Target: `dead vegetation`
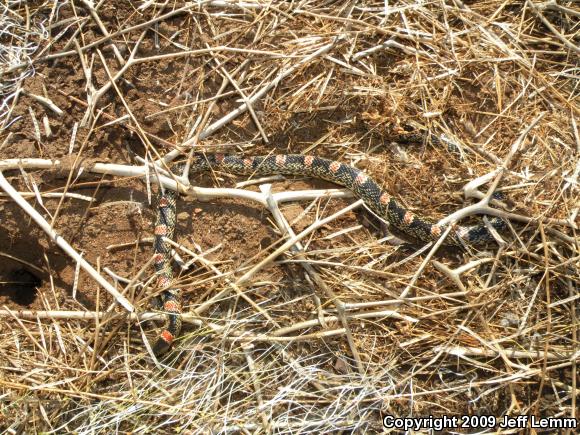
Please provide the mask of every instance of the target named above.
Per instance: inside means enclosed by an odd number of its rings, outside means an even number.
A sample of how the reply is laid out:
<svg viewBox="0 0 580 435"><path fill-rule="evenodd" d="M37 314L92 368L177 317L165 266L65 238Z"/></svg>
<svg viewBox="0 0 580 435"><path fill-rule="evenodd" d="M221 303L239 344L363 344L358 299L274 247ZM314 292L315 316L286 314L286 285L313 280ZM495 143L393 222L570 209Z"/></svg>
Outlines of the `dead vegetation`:
<svg viewBox="0 0 580 435"><path fill-rule="evenodd" d="M579 296L578 177L580 172L578 6L576 1L468 2L224 1L114 3L84 1L40 2L7 1L0 9L0 185L5 193L0 198L0 427L9 432L123 432L308 433L381 430L381 416L523 415L578 418ZM333 190L331 184L307 180L261 180L251 186L225 174L203 174L188 179L164 172L170 163L193 150L256 154L309 153L333 158L364 168L413 211L437 219L464 219L481 212L509 217L510 225L494 244L465 250L395 243L347 192ZM151 238L156 173L166 187L182 189L176 249L182 268L176 283L183 289L186 327L172 354L157 362L144 339L156 337L150 303L154 295ZM391 139L418 133L440 139L409 144ZM506 194L503 203L488 202L494 190ZM462 203L462 187L470 199Z"/></svg>

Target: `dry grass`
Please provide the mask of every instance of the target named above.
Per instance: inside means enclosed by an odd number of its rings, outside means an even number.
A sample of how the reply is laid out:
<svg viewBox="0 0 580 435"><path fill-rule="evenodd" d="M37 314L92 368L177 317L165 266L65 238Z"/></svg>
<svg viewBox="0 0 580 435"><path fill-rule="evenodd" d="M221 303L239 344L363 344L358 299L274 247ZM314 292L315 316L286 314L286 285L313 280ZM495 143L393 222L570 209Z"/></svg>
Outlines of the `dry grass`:
<svg viewBox="0 0 580 435"><path fill-rule="evenodd" d="M11 2L1 8L0 64L0 170L4 191L16 185L31 206L0 197L5 246L0 246L0 261L28 261L12 248L21 237L39 240L38 262L25 267L41 269L46 279L33 310L24 312L16 303L7 303L0 316L0 427L9 432L125 432L308 433L381 430L381 416L533 415L578 418L579 304L578 176L580 172L578 2L503 1L361 2L308 1L239 2L224 0L180 4L145 1L117 8L86 2ZM188 190L189 195L208 196L223 207L258 204L280 239L236 263L227 256L251 229L204 254L188 235L179 234L177 250L184 262L198 271L180 276L189 326L167 359L156 361L142 339L153 330L146 313L153 289L149 255L134 256L133 247L116 246L131 267L119 285L122 265L67 258L73 276L61 289L52 270L54 246L37 228L55 226L61 248L76 256L83 239L71 236L84 229L66 207L74 200L96 201L81 195L76 183L86 177L101 188L133 182L146 196L108 204L140 217L152 188L129 177L152 176L139 161L178 156L192 148L251 154L305 152L332 157L363 167L411 209L437 219L461 208L459 191L479 176L489 183L472 193L480 201L475 209L463 209L461 217L485 210L492 190L504 191L510 201L510 227L495 244L465 251L394 244L375 229L374 219L360 221L336 200L314 199L308 190L292 194L218 189ZM389 141L410 129L435 135L444 141L411 145ZM50 186L39 182L48 167L66 175ZM89 311L70 296L96 289ZM249 224L240 211L229 215L228 228ZM103 238L115 228L104 221L97 237ZM36 212L34 231L22 224ZM162 178L167 188L177 187L173 177ZM216 186L216 178L206 177L202 184ZM44 160L7 161L15 157ZM81 177L72 168L83 165Z"/></svg>

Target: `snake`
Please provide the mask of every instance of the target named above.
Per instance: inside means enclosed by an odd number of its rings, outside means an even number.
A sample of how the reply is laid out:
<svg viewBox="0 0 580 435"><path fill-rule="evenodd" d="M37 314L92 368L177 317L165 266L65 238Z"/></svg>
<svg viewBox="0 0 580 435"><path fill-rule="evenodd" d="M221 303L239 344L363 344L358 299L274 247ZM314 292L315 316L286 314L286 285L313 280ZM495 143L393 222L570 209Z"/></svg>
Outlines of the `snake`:
<svg viewBox="0 0 580 435"><path fill-rule="evenodd" d="M422 242L436 242L448 228L434 221L416 214L404 207L375 181L361 170L342 162L312 155L290 154L252 156L196 153L191 156L189 174L211 171L218 171L238 175L298 175L322 179L347 188L358 198L376 215L387 222L397 230ZM167 240L173 239L176 221L176 209L177 195L173 190L159 188L158 209L154 232L154 261L157 277L157 285L161 292L161 306L166 319L165 325L153 348L155 355L161 355L167 352L181 332L181 304L180 289L172 287L173 276L171 262L171 248ZM484 222L471 226L455 226L442 243L453 246L476 245L495 239ZM489 222L494 229L502 229L506 226L502 219L492 218Z"/></svg>

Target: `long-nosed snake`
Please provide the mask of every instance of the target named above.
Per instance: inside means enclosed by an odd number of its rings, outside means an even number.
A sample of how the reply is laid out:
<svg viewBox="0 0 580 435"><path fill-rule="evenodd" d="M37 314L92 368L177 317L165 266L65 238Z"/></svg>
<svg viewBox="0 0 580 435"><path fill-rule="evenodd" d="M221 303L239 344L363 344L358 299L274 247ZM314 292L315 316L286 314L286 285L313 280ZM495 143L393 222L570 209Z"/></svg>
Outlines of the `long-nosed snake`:
<svg viewBox="0 0 580 435"><path fill-rule="evenodd" d="M192 158L190 173L215 170L233 174L248 175L301 175L324 179L347 188L363 201L369 209L398 230L421 241L437 241L447 228L413 213L402 206L375 182L362 171L344 163L310 155L277 155L246 157L231 155L197 153ZM163 354L169 349L181 330L181 317L180 290L171 287L173 278L171 263L171 249L165 240L173 238L176 220L176 194L172 191L166 190L159 195L158 213L155 228L154 257L158 286L163 290L162 295L163 310L167 315L167 323L153 349L156 354ZM494 239L487 227L482 223L471 227L459 226L450 233L445 241L447 245L475 244ZM501 228L505 223L500 219L495 218L491 220L492 227Z"/></svg>

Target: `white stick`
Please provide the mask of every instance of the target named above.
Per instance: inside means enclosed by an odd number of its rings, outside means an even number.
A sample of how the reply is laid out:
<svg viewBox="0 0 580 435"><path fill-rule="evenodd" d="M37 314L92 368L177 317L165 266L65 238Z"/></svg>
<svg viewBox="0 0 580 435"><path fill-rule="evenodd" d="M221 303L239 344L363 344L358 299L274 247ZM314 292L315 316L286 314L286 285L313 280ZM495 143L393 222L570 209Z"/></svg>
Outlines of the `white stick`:
<svg viewBox="0 0 580 435"><path fill-rule="evenodd" d="M81 267L119 302L124 308L130 312L134 312L136 308L122 295L106 280L84 259L63 238L59 236L56 232L40 214L21 196L17 192L6 179L0 170L0 187L28 214L46 233L60 248L72 258L79 263Z"/></svg>
<svg viewBox="0 0 580 435"><path fill-rule="evenodd" d="M201 132L197 139L202 140L210 136L220 128L248 110L248 106L255 103L258 99L262 98L265 94L278 85L282 80L313 59L329 51L338 42L339 38L335 38L332 42L323 46L313 53L309 55L290 67L284 70L273 80L253 95L236 109L213 123ZM164 158L165 163L171 161L181 154L180 150L176 149L166 154ZM180 147L188 147L195 143L195 137L184 142Z"/></svg>

